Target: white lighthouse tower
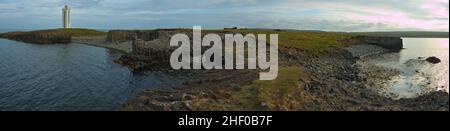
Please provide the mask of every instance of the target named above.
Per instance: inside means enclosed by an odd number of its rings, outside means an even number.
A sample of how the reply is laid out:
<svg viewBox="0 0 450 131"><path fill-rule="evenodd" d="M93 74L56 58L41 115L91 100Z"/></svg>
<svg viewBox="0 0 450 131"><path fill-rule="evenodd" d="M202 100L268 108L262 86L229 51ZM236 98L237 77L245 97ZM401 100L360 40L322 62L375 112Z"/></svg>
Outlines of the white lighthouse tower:
<svg viewBox="0 0 450 131"><path fill-rule="evenodd" d="M69 8L66 4L62 10L63 22L63 28L71 28L71 24L70 11L70 6Z"/></svg>

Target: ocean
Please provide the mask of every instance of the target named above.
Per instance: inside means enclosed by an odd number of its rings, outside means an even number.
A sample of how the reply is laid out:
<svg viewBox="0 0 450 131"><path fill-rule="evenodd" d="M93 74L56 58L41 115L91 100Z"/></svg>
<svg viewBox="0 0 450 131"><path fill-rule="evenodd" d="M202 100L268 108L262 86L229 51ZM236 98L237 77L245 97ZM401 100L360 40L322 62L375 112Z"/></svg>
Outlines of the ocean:
<svg viewBox="0 0 450 131"><path fill-rule="evenodd" d="M116 51L98 47L75 43L67 44L45 45L30 44L14 41L4 39L0 39L0 110L50 111L76 111L80 110L87 111L101 111L118 110L122 104L136 95L143 90L158 87L171 87L181 84L186 79L186 74L176 73L169 73L160 71L138 72L134 72L125 67L112 62L123 54Z"/></svg>

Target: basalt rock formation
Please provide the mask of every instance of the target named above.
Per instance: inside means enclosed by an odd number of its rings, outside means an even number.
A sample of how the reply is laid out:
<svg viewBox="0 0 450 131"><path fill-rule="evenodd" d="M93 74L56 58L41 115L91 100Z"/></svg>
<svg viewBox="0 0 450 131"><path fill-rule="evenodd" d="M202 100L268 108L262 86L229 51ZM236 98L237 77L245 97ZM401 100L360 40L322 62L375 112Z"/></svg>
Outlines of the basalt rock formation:
<svg viewBox="0 0 450 131"><path fill-rule="evenodd" d="M361 36L358 36L351 38L359 42L359 44L369 44L379 46L388 49L398 50L403 49L403 42L401 38L399 37L385 37Z"/></svg>
<svg viewBox="0 0 450 131"><path fill-rule="evenodd" d="M190 38L192 44L192 30L182 29L159 29L157 30L115 30L109 31L106 39L108 42L117 43L129 41L132 41L132 52L123 56L116 62L123 64L132 68L137 69L145 67L151 65L163 65L168 66L171 53L175 48L169 47L170 37L175 34L180 33L186 34ZM397 51L403 48L403 43L401 38L395 37L377 37L357 36L346 39L340 41L344 43L364 44L368 44L384 48L387 50ZM224 36L224 32L218 31L214 31L220 36ZM208 31L204 31L207 33L201 33L203 35L211 32Z"/></svg>
<svg viewBox="0 0 450 131"><path fill-rule="evenodd" d="M116 43L131 41L135 39L135 37L144 41L152 41L152 40L165 38L169 39L170 35L169 37L168 34L182 33L183 32L188 33L189 31L190 30L174 29L159 29L157 30L113 30L109 31L106 40L107 42Z"/></svg>
<svg viewBox="0 0 450 131"><path fill-rule="evenodd" d="M433 64L436 64L441 62L442 61L438 58L433 56L434 57L429 57L425 60Z"/></svg>
<svg viewBox="0 0 450 131"><path fill-rule="evenodd" d="M132 43L132 52L124 55L115 62L129 67L135 70L148 69L152 70L153 69L170 68L169 59L172 53L177 47L170 47L169 45L171 36L179 33L186 34L190 39L192 44L192 30L176 29L160 29L156 30L113 30L109 32L106 40L109 42L116 43L131 41ZM217 32L220 36L224 36L224 32ZM207 47L202 47L202 52L209 48ZM221 41L224 42L224 39Z"/></svg>
<svg viewBox="0 0 450 131"><path fill-rule="evenodd" d="M87 36L103 36L107 34L104 32L99 31L90 29L76 28L72 28L70 29L56 29L40 30L25 32L11 32L0 34L0 38L2 38L30 43L41 44L66 44L72 42L72 37Z"/></svg>
<svg viewBox="0 0 450 131"><path fill-rule="evenodd" d="M172 52L176 48L169 48L170 36L181 31L177 30L113 30L108 33L106 40L109 42L116 43L131 41L132 43L132 52L124 55L115 62L129 67L136 70L144 69L144 68L148 69L156 67L169 67L169 59Z"/></svg>
<svg viewBox="0 0 450 131"><path fill-rule="evenodd" d="M38 31L34 32L12 32L1 34L0 33L0 38L4 38L12 40L20 41L28 43L45 44L61 44L70 43L71 41L71 36L68 34L62 34L50 32L41 31Z"/></svg>
<svg viewBox="0 0 450 131"><path fill-rule="evenodd" d="M198 74L180 86L167 89L155 89L143 91L139 95L122 106L120 110L167 110L171 111L190 110L313 110L391 110L448 110L448 94L438 92L412 99L393 100L378 94L371 87L375 84L368 81L370 77L362 71L356 62L360 59L354 55L361 56L371 55L373 53L359 52L351 52L340 47L329 47L325 54L311 54L301 48L280 46L279 51L280 67L298 67L305 77L295 78L292 87L273 87L252 83L257 79L255 71L247 70L210 70ZM134 69L150 69L144 67L153 67L157 63L168 63L172 49L168 47L171 36L179 31L167 30L157 30L145 32L141 31L135 31L111 33L112 37L119 36L110 40L125 41L133 40L133 51L117 61ZM361 44L381 47L385 49L375 49L373 54L382 53L386 50L398 50L404 48L400 38L384 37L373 37L355 36L339 41L343 43ZM290 77L292 72L286 72L280 74L282 79ZM190 31L186 30L184 33L191 37ZM222 36L223 32L215 32ZM265 95L269 90L271 95ZM276 85L276 81L270 84ZM166 65L164 67L171 67Z"/></svg>

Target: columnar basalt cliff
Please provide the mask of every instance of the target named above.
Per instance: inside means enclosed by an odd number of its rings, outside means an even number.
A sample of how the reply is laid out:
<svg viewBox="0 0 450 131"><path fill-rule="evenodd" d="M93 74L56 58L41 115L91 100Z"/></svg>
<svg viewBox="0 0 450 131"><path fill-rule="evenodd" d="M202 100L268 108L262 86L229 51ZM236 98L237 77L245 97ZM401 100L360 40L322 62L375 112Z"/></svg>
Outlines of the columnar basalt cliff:
<svg viewBox="0 0 450 131"><path fill-rule="evenodd" d="M0 34L0 38L2 38L30 43L39 44L66 44L72 42L72 37L87 36L101 36L106 35L105 32L90 29L74 28L72 29L56 29L40 30L25 32L11 32Z"/></svg>
<svg viewBox="0 0 450 131"><path fill-rule="evenodd" d="M122 30L111 30L110 32L109 30L106 40L107 42L116 43L118 43L128 41L133 39L133 33L132 31Z"/></svg>
<svg viewBox="0 0 450 131"><path fill-rule="evenodd" d="M132 52L125 55L116 61L117 63L125 65L131 68L136 70L147 69L153 69L170 68L169 59L172 52L177 48L169 46L171 36L178 33L186 34L190 38L192 44L192 31L183 29L159 29L157 30L133 30L129 31L125 30L114 30L109 32L107 37L107 41L120 43L121 42L132 41ZM204 51L208 48L204 47L202 51ZM222 32L220 35L224 35Z"/></svg>
<svg viewBox="0 0 450 131"><path fill-rule="evenodd" d="M167 67L169 66L169 59L171 54L174 49L175 48L170 48L167 46L161 45L161 44L159 40L149 41L145 41L141 39L135 38L132 42L132 52L121 57L117 62L124 65L128 66L134 69L140 69L152 66Z"/></svg>
<svg viewBox="0 0 450 131"><path fill-rule="evenodd" d="M146 41L151 41L157 39L167 38L167 40L170 36L170 34L180 33L184 32L188 33L189 31L190 30L176 29L158 29L156 30L113 30L109 31L106 40L107 42L118 43L129 41L130 41L136 38L139 39Z"/></svg>
<svg viewBox="0 0 450 131"><path fill-rule="evenodd" d="M170 42L170 36L176 33L179 33L179 31L169 30L133 30L129 31L125 30L113 30L108 33L107 40L109 42L114 42L118 43L122 42L131 41L132 43L132 52L125 55L116 61L117 63L125 65L133 69L139 70L145 68L152 68L157 66L160 67L169 67L169 59L172 52L176 48L171 48L168 43Z"/></svg>
<svg viewBox="0 0 450 131"><path fill-rule="evenodd" d="M403 49L403 42L401 38L397 37L374 37L362 36L354 37L354 39L361 40L359 41L366 44L377 45L375 46L380 46L387 49L394 49L396 50Z"/></svg>
<svg viewBox="0 0 450 131"><path fill-rule="evenodd" d="M67 34L63 34L48 32L12 32L8 33L5 33L0 35L0 38L4 38L12 40L20 41L28 43L45 44L61 44L70 43L71 41L71 36Z"/></svg>
<svg viewBox="0 0 450 131"><path fill-rule="evenodd" d="M128 41L132 41L132 52L125 55L116 62L126 65L134 69L141 69L146 67L158 65L163 67L163 65L168 66L171 53L175 48L169 48L170 37L176 33L180 33L187 34L192 39L192 31L185 29L159 29L157 30L115 30L109 31L107 37L107 41L114 43L114 42L119 43ZM403 48L403 44L401 38L391 37L373 37L359 36L356 36L345 39L339 41L344 43L363 44L369 44L377 46L384 48L388 50L398 50ZM207 33L201 33L204 35L211 32L219 34L220 36L224 36L225 32L223 31L204 31Z"/></svg>

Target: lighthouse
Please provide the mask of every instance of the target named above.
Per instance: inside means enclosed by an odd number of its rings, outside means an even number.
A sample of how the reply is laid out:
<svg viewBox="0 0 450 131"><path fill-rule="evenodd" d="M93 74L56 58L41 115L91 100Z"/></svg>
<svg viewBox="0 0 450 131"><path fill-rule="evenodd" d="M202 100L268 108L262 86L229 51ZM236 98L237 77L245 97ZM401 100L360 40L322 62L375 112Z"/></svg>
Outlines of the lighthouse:
<svg viewBox="0 0 450 131"><path fill-rule="evenodd" d="M62 10L63 26L63 28L71 28L71 24L70 11L70 6L69 8L66 4Z"/></svg>

